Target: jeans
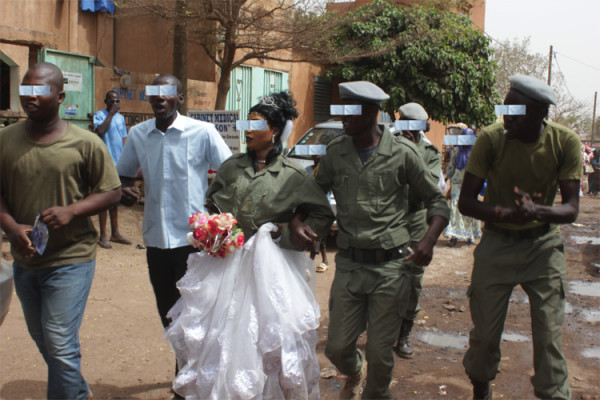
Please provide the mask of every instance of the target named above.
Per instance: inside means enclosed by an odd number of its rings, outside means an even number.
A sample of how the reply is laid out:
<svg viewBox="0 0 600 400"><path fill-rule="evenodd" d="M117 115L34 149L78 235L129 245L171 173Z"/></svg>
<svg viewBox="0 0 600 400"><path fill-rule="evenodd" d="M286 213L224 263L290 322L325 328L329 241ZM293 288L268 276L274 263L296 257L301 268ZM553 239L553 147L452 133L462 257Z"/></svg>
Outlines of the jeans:
<svg viewBox="0 0 600 400"><path fill-rule="evenodd" d="M34 270L27 270L14 263L14 282L17 295L21 303L28 329L48 367L47 399L86 399L89 394L89 387L81 373L81 355L79 339L79 330L83 317L95 270L95 261Z"/></svg>

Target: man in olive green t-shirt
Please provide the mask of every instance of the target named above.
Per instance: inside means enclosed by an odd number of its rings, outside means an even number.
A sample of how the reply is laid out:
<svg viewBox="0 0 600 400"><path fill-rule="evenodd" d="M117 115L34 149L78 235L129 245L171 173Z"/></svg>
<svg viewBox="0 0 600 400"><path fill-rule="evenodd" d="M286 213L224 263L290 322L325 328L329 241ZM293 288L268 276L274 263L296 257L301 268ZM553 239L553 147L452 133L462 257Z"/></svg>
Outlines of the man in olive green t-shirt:
<svg viewBox="0 0 600 400"><path fill-rule="evenodd" d="M474 327L470 334L469 348L462 362L473 385L475 399L492 399L490 380L495 378L500 362L500 343L510 297L514 286L521 285L529 297L531 312L535 375L531 379L537 398L570 399L571 393L567 380L567 364L562 352L561 331L565 306L564 285L566 277L566 266L563 244L557 224L574 222L577 216L579 204L579 182L582 172L579 137L572 131L546 120L549 104L555 104L555 94L544 82L527 76L511 77L511 86L504 102L505 107L525 106L525 115L504 115L504 124L500 123L484 128L470 153L459 202L460 213L485 221L484 234L474 253L474 266L468 294ZM486 178L487 186L484 202L476 199ZM559 187L563 202L555 207L554 200Z"/></svg>
<svg viewBox="0 0 600 400"><path fill-rule="evenodd" d="M54 64L40 63L30 68L24 76L20 90L20 101L28 119L5 128L0 135L0 224L8 236L14 261L13 269L15 290L20 300L29 332L48 366L47 399L86 399L91 397L89 386L81 374L81 355L78 335L94 273L97 234L89 217L118 203L120 196L120 181L113 162L103 142L92 133L76 127L59 118L59 108L65 97L62 72ZM46 248L38 242L37 225L32 228L38 214L40 220L48 229Z"/></svg>

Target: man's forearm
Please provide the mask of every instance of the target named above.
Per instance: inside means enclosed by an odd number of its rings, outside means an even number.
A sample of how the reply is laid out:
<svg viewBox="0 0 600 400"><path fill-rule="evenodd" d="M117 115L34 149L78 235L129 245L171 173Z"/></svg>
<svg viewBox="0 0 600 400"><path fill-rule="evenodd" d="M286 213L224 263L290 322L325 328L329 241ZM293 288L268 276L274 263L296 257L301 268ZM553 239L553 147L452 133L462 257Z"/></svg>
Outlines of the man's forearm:
<svg viewBox="0 0 600 400"><path fill-rule="evenodd" d="M103 122L95 128L94 132L97 133L101 138L105 135L109 128L113 117L113 116L114 115L109 112L107 116Z"/></svg>
<svg viewBox="0 0 600 400"><path fill-rule="evenodd" d="M459 210L462 215L475 218L487 222L515 222L511 220L512 209L499 206L496 206L481 202L476 198L469 196L464 196L461 194L458 204Z"/></svg>
<svg viewBox="0 0 600 400"><path fill-rule="evenodd" d="M440 216L434 215L428 220L429 226L424 238L433 245L434 245L446 226L448 225L448 220Z"/></svg>
<svg viewBox="0 0 600 400"><path fill-rule="evenodd" d="M79 201L70 205L69 206L75 217L85 217L95 215L118 204L121 197L121 192L120 188L117 188L108 192L98 193L91 194Z"/></svg>

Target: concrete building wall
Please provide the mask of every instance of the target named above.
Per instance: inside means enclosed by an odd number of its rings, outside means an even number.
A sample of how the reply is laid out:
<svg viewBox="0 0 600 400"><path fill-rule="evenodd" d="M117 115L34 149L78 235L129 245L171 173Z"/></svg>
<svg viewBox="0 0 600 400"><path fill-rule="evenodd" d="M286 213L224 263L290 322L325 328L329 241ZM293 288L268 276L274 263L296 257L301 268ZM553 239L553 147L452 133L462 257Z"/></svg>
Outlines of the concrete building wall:
<svg viewBox="0 0 600 400"><path fill-rule="evenodd" d="M170 73L173 69L173 22L150 15L136 16L130 16L126 13L122 15L117 15L115 22L115 50L114 61L110 60L110 65L116 65L122 69L145 73ZM207 57L201 47L193 42L188 42L188 80L215 81L215 66Z"/></svg>
<svg viewBox="0 0 600 400"><path fill-rule="evenodd" d="M81 11L78 0L1 0L0 5L0 57L11 65L11 92L17 92L19 82L29 66L36 62L39 50L45 48L94 56L99 64L95 69L95 109L101 109L106 91L116 89L120 95L122 112L132 115L131 122L152 113L142 92L146 84L151 83L156 73L172 73L173 31L172 22L150 16L132 16L118 8L116 15ZM309 63L289 63L278 61L252 59L243 64L289 73L288 85L296 100L300 115L295 124L295 128L289 141L290 145L315 123L313 112L315 76L323 76L326 67ZM187 103L189 109L208 110L213 108L216 96L219 71L198 44L188 43L188 65L189 73ZM475 0L470 16L478 26L483 27L485 4L484 0ZM10 110L0 110L0 117L17 114L23 118L17 95L11 99ZM443 143L444 125L434 123L429 134L436 144ZM335 3L331 6L348 11L371 0L357 0L356 2ZM121 76L114 71L113 66L129 72L131 85L122 85ZM397 0L404 3L418 0ZM334 98L337 91L334 84L333 93ZM284 51L278 56L290 55ZM240 51L238 59L244 56Z"/></svg>
<svg viewBox="0 0 600 400"><path fill-rule="evenodd" d="M171 21L148 15L137 16L118 8L115 15L98 12L94 13L81 10L79 0L1 0L0 5L0 57L11 66L11 78L17 86L11 87L11 110L0 110L0 116L15 115L25 118L18 104L18 89L18 85L29 66L38 61L38 53L43 48L94 56L98 65L95 69L95 109L104 108L103 100L107 90L117 89L122 96L122 112L140 114L151 112L140 92L159 73L171 73L173 62L173 25ZM190 41L188 45L188 95L186 100L189 108L205 110L214 108L219 71L200 46ZM244 64L289 73L293 65L284 62L253 59ZM126 72L131 79L131 85L122 86L120 75L113 71L113 67ZM238 52L238 60L244 53Z"/></svg>

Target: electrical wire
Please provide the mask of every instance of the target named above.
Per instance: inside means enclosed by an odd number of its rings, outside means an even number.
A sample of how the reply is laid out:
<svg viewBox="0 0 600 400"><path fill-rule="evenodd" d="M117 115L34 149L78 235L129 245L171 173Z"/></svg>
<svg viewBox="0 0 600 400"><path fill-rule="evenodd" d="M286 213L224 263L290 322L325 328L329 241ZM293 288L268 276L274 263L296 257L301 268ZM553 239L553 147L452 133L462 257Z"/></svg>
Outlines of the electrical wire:
<svg viewBox="0 0 600 400"><path fill-rule="evenodd" d="M562 56L571 60L587 67L595 70L600 71L600 68L594 66L581 61L567 55L561 52L553 51L553 55L555 60L557 60L556 55L559 54ZM492 36L487 32L482 30L483 33L493 41L500 45L502 47L506 48L507 46L501 41L497 39ZM519 66L523 68L523 65L522 64ZM474 24L473 21L472 24Z"/></svg>
<svg viewBox="0 0 600 400"><path fill-rule="evenodd" d="M563 53L555 52L555 54L560 54L560 55L573 61L588 67L594 69L598 71L600 71L600 68L593 66L578 60L568 56Z"/></svg>
<svg viewBox="0 0 600 400"><path fill-rule="evenodd" d="M556 51L552 51L552 55L556 63L558 70L562 77L562 82L565 88L571 99L575 99L575 97L570 90L566 82L565 76L560 67L557 55L558 54L571 60L579 63L593 69L600 71L600 69L570 57ZM506 49L508 46L493 37L487 32L483 31L483 33L487 36L493 41L502 47ZM526 70L525 66L521 63L517 61L518 66L523 69Z"/></svg>
<svg viewBox="0 0 600 400"><path fill-rule="evenodd" d="M575 98L569 89L569 88L564 77L564 74L561 69L559 64L558 59L556 56L557 52L553 52L553 57L556 63L558 69L563 78L563 84L566 89L568 93L571 97L571 99L575 99Z"/></svg>

